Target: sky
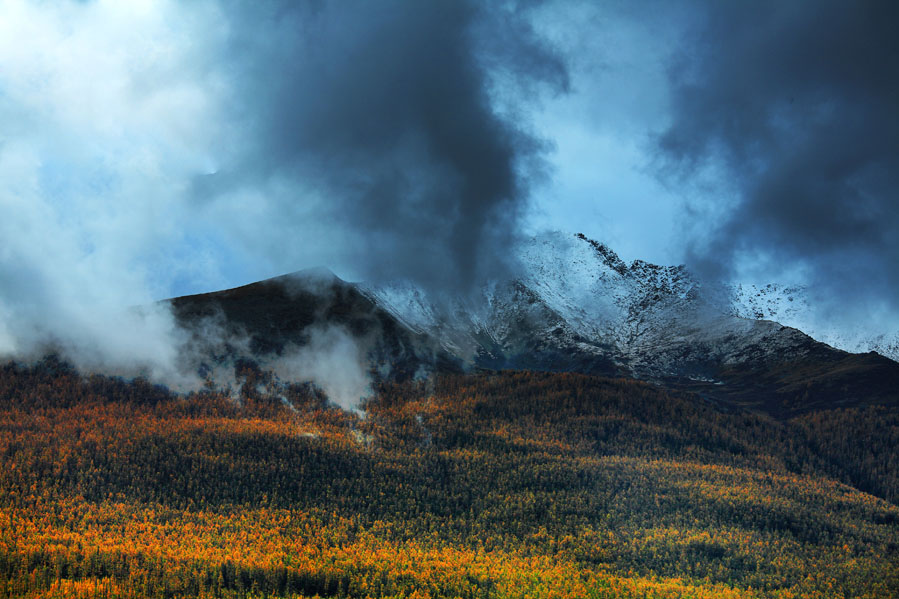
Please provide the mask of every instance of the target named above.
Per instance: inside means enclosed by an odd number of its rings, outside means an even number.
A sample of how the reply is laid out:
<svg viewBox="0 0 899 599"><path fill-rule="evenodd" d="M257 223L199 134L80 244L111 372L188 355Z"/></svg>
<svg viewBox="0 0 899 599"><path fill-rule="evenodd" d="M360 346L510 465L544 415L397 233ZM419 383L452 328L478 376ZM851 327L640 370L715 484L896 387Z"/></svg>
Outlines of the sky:
<svg viewBox="0 0 899 599"><path fill-rule="evenodd" d="M890 1L713 2L534 0L494 2L388 0L331 2L325 0L69 1L0 1L0 302L0 353L22 353L49 338L90 362L114 357L125 364L160 354L170 362L171 317L147 307L136 321L132 308L162 298L229 287L312 266L327 266L348 280L408 279L451 293L515 271L512 248L519 239L550 228L581 233L612 246L625 259L687 265L702 278L807 284L822 315L895 330L899 319L899 102L899 5Z"/></svg>

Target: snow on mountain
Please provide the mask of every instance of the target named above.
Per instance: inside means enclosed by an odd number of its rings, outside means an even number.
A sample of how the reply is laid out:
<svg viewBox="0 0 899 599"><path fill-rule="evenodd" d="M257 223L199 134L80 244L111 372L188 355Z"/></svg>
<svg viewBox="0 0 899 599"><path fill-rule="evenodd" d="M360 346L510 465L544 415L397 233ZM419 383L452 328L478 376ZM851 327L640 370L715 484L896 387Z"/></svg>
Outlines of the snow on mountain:
<svg viewBox="0 0 899 599"><path fill-rule="evenodd" d="M762 286L752 285L736 285L732 287L732 310L735 315L747 318L772 320L801 330L817 340L837 348L854 353L873 351L899 362L899 327L888 327L884 330L876 330L873 323L860 323L850 328L829 323L816 316L813 306L808 298L808 292L803 286L787 286L773 283Z"/></svg>
<svg viewBox="0 0 899 599"><path fill-rule="evenodd" d="M645 378L676 376L711 380L722 366L800 358L809 351L809 339L801 332L770 321L744 307L736 308L728 288L705 288L682 266L659 266L637 260L627 265L607 246L582 236L555 232L538 236L523 244L519 251L520 273L515 279L489 283L479 299L434 300L427 292L408 283L361 286L364 293L410 328L439 340L445 349L472 364L490 367L534 367L566 370L574 363L591 363L593 370L623 373ZM767 308L777 299L774 295L759 304Z"/></svg>

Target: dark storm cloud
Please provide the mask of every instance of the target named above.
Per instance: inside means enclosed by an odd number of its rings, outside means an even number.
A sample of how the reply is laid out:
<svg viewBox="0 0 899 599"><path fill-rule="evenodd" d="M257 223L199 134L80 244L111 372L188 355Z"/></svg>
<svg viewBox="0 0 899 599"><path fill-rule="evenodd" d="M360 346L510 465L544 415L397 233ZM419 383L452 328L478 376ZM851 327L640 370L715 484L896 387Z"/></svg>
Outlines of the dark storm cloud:
<svg viewBox="0 0 899 599"><path fill-rule="evenodd" d="M673 93L673 123L660 140L662 151L683 176L691 176L709 164L718 164L737 193L737 206L722 222L712 223L710 239L694 246L694 261L717 274L732 273L737 264L763 258L784 269L794 265L809 269L814 286L838 298L850 294L868 294L866 299L899 304L899 35L899 4L891 1L826 1L806 2L710 2L702 7L703 23L672 69Z"/></svg>
<svg viewBox="0 0 899 599"><path fill-rule="evenodd" d="M259 235L303 236L316 227L333 227L334 242L366 277L409 277L427 285L443 281L463 287L480 277L496 274L527 202L531 173L540 172L542 145L515 116L517 107L507 101L517 92L545 87L563 91L567 85L567 71L558 57L538 40L521 8L502 9L471 2L448 1L428 2L391 1L383 2L242 2L222 4L231 32L226 56L238 84L231 102L241 150L215 174L197 183L196 195L207 200L242 186L259 188L260 182L278 180L288 189L265 199L274 216L271 229ZM309 214L310 194L320 198L318 208ZM304 256L295 256L297 268Z"/></svg>

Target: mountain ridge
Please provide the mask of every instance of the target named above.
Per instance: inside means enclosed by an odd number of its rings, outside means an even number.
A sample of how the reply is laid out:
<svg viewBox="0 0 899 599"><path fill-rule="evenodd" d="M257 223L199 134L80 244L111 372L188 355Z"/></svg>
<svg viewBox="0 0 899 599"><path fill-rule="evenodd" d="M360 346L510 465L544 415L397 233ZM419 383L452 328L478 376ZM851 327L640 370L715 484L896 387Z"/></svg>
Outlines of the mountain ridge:
<svg viewBox="0 0 899 599"><path fill-rule="evenodd" d="M218 327L246 340L219 351L218 358L243 354L264 364L269 357L282 355L286 347L308 344L312 325L343 327L361 347L367 361L365 367L381 378L414 378L441 371L469 369L567 371L636 378L666 387L694 392L715 402L780 414L790 414L812 405L851 405L899 401L899 364L877 354L852 354L816 341L801 331L773 321L748 318L735 313L726 289L704 286L683 266L657 266L637 259L628 266L610 247L581 235L554 233L532 239L519 250L521 269L513 279L489 281L474 294L439 295L406 281L378 284L345 282L326 269L305 270L226 291L172 299L171 303L180 324L192 331L196 346L204 343L196 323L219 320Z"/></svg>

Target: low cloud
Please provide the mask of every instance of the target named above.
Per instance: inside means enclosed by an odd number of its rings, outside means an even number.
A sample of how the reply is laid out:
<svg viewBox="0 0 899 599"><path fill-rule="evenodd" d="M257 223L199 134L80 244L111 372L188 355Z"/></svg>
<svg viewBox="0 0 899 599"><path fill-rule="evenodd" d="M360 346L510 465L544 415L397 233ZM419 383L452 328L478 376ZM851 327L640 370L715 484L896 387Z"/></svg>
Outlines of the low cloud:
<svg viewBox="0 0 899 599"><path fill-rule="evenodd" d="M304 333L310 337L308 343L301 347L287 348L278 358L263 364L264 368L273 372L283 382L312 382L324 392L328 399L345 410L356 410L363 400L372 394L372 379L370 375L368 360L363 342L353 336L344 328L337 325L316 325L308 328Z"/></svg>
<svg viewBox="0 0 899 599"><path fill-rule="evenodd" d="M0 141L0 354L9 357L31 358L49 350L58 351L82 369L133 375L141 373L177 386L183 382L176 360L179 334L169 313L152 302L167 291L167 277L173 272L160 264L168 249L180 243L185 181L204 169L205 148L214 137L203 125L211 108L203 83L194 78L202 70L182 66L202 63L184 30L209 15L202 7L177 13L185 18L180 27L172 25L175 7L167 2L148 7L111 2L46 4L13 0L0 7L0 119L5 125Z"/></svg>

